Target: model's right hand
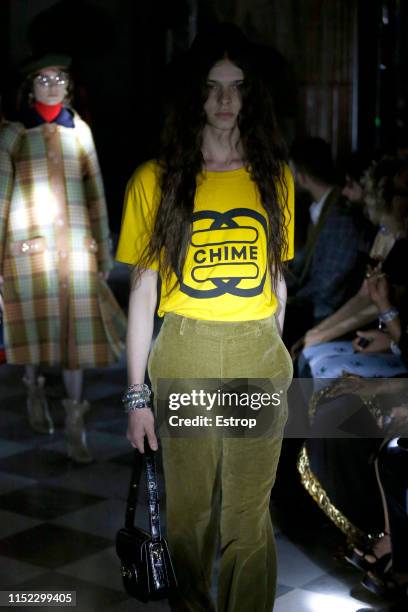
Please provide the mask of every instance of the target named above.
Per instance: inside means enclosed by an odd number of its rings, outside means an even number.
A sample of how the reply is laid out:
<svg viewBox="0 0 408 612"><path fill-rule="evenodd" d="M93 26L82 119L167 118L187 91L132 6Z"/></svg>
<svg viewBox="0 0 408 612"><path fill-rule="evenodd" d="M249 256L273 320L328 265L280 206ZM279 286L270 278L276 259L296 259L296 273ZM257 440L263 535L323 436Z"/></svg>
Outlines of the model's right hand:
<svg viewBox="0 0 408 612"><path fill-rule="evenodd" d="M158 444L154 429L154 416L152 410L149 408L143 408L129 412L128 422L127 437L133 447L138 449L140 453L144 454L144 438L146 435L150 448L154 451L158 449Z"/></svg>

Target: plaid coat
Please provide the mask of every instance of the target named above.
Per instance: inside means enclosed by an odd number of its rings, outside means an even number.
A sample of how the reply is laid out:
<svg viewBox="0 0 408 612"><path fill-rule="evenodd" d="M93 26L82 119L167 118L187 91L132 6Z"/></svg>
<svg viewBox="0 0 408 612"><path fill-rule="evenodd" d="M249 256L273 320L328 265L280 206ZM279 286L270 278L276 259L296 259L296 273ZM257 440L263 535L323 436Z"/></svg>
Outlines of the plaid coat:
<svg viewBox="0 0 408 612"><path fill-rule="evenodd" d="M124 315L99 272L108 272L112 266L109 244L109 230L102 181L90 128L75 114L72 128L50 122L28 129L21 123L3 123L0 130L0 273L3 277L4 327L7 362L15 364L59 365L69 369L103 366L117 360L122 349L126 323Z"/></svg>

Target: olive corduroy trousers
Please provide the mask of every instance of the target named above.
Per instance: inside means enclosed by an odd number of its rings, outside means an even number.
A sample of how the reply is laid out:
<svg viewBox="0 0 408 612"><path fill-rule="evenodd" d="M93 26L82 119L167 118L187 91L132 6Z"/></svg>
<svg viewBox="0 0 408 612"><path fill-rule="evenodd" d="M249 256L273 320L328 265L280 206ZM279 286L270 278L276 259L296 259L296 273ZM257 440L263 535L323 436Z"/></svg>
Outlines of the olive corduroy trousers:
<svg viewBox="0 0 408 612"><path fill-rule="evenodd" d="M179 599L174 607L177 611L206 612L216 609L220 612L271 612L274 603L276 580L276 560L275 545L269 509L270 494L275 480L287 412L286 393L278 408L272 436L252 438L210 436L202 437L162 437L163 460L166 488L167 535L179 586ZM293 374L292 361L277 331L274 318L241 322L218 322L195 320L170 313L165 315L165 320L149 357L149 374L155 394L160 379L235 378L263 378L284 380L289 385ZM220 560L218 584L218 604L216 608L210 594L213 569L218 544L220 548Z"/></svg>

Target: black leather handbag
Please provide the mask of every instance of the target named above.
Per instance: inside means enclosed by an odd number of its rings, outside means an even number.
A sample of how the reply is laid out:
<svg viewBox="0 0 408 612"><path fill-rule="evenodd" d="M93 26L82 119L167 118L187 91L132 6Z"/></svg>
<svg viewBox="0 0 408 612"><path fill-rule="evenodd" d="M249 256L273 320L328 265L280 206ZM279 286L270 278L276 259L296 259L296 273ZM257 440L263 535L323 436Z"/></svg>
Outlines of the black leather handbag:
<svg viewBox="0 0 408 612"><path fill-rule="evenodd" d="M121 562L121 568L124 587L129 595L145 603L151 600L165 599L174 594L177 588L177 584L167 542L161 535L156 468L154 452L149 449L145 454L146 480L148 496L148 509L150 524L150 532L134 526L134 522L138 491L144 456L135 450L133 467L126 512L125 527L119 530L116 537L116 550Z"/></svg>

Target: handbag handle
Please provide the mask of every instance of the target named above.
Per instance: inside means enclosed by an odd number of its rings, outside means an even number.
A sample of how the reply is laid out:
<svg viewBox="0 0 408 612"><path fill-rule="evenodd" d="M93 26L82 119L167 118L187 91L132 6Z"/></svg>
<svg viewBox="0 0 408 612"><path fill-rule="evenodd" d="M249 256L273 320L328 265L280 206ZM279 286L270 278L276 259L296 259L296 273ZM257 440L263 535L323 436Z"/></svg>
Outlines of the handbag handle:
<svg viewBox="0 0 408 612"><path fill-rule="evenodd" d="M157 474L156 469L155 453L150 448L145 451L146 480L148 499L148 508L151 536L153 541L161 538L161 531L158 494ZM125 526L128 530L134 527L135 514L138 496L138 491L143 464L143 456L135 449L134 454L133 465L126 510Z"/></svg>

